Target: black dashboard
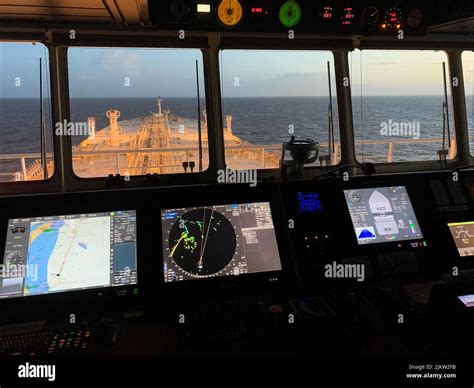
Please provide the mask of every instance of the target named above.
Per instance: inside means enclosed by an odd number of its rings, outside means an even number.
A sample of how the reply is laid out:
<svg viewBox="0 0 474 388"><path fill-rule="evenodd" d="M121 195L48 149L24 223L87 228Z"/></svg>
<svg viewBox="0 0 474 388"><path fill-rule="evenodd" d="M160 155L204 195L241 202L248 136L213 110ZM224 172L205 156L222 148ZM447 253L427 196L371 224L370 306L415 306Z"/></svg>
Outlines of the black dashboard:
<svg viewBox="0 0 474 388"><path fill-rule="evenodd" d="M281 0L277 1L257 0L244 1L238 0L162 0L149 3L149 12L153 25L162 30L258 32L285 33L290 30L298 33L339 34L394 35L401 30L408 34L422 35L436 16L432 3L423 0L411 1L395 1L387 0L374 2L369 0L357 1L343 1Z"/></svg>
<svg viewBox="0 0 474 388"><path fill-rule="evenodd" d="M21 238L30 232L29 243L41 233L51 239L54 231L66 242L82 232L87 235L74 246L80 259L90 252L98 257L102 254L92 250L103 226L94 224L95 220L108 223L105 236L115 258L110 282L80 283L56 288L56 293L44 288L47 280L35 291L36 283L25 284L23 293L8 288L5 280L1 291L2 320L18 319L21 314L59 314L73 307L78 311L84 308L110 309L138 305L148 308L160 300L208 297L223 289L233 295L285 293L289 295L323 293L331 289L364 287L383 284L410 283L439 279L443 274L467 271L474 268L472 226L474 218L472 203L473 180L466 171L455 182L449 172L371 177L354 177L349 180L327 179L260 183L256 186L219 184L212 185L114 190L95 192L8 197L0 200L2 212L0 239L4 253L4 262L43 260L46 243L38 247L38 257L26 248ZM363 274L337 273L340 264L363 268ZM88 278L88 268L84 262L73 273ZM54 241L59 253L67 243ZM66 261L59 258L60 265L64 266ZM43 274L50 279L55 274ZM83 304L85 297L91 303Z"/></svg>
<svg viewBox="0 0 474 388"><path fill-rule="evenodd" d="M88 354L136 356L141 355L184 357L195 361L214 356L213 362L225 362L230 354L236 360L265 357L309 360L353 358L359 360L388 357L469 357L474 300L473 272L474 266L474 176L468 171L427 173L325 178L279 182L260 182L254 187L244 184L215 184L3 197L0 201L0 240L4 252L2 270L12 263L38 266L37 272L2 276L0 291L0 327L23 329L30 322L46 321L52 324L35 335L26 334L2 340L0 350L8 354L10 345L46 336L46 346L26 350L31 354L67 354L71 345ZM399 373L410 366L390 363L383 365ZM89 324L100 319L93 332L94 346L88 340Z"/></svg>

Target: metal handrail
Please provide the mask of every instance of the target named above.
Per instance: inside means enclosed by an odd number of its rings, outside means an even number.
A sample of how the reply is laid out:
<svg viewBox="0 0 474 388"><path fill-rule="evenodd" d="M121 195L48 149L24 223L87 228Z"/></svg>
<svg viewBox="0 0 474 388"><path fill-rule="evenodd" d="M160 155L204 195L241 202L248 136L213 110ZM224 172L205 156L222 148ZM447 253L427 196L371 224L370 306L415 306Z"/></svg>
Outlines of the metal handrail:
<svg viewBox="0 0 474 388"><path fill-rule="evenodd" d="M115 156L117 172L123 169L135 170L145 167L143 166L121 165L120 160L120 155L157 154L174 154L182 152L186 153L190 155L199 151L199 146L188 148L180 147L163 149L151 148L146 148L98 150L73 150L72 156L74 160L82 157L106 155ZM369 155L370 159L384 161L388 163L393 162L394 148L395 144L430 143L442 142L442 138L407 139L405 138L395 139L391 138L386 140L364 140L363 145L388 145L387 154L383 154ZM38 160L41 158L41 153L26 153L0 154L0 161L17 160L20 162L20 171L8 173L1 171L0 176L11 176L17 179L27 180L33 166L32 162L27 164L27 160L33 159ZM257 145L246 145L236 145L226 146L226 152L245 151L261 152L262 163L261 168L265 168L265 162L268 156L273 157L281 152L281 144ZM339 159L340 144L336 139L335 147L335 151L332 156L332 162L335 163ZM181 165L149 165L145 166L148 169L157 168L181 168ZM454 158L456 153L456 142L452 142L448 159ZM321 143L320 146L323 150L329 147L328 143ZM54 153L47 153L46 156L50 163ZM355 140L355 145L361 145L362 141ZM470 140L474 140L474 136L470 136ZM202 150L207 154L208 150ZM91 166L88 168L95 168Z"/></svg>

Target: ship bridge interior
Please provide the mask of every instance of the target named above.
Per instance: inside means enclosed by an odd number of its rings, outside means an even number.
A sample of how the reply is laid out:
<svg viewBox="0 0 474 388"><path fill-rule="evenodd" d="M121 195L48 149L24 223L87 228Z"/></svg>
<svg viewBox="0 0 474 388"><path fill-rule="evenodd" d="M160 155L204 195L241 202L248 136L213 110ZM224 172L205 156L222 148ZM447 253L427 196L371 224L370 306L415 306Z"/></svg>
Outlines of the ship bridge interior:
<svg viewBox="0 0 474 388"><path fill-rule="evenodd" d="M408 380L473 384L474 257L474 4L461 0L0 0L0 248L0 356L6 372L0 371L0 383L48 378L35 374L34 363L56 365L58 382L69 383L76 363L68 355L80 357L89 372L77 379L116 378L117 366L148 376L178 361L190 368L203 360L209 365L243 364L245 370L265 360L288 363L309 361L318 374L404 383Z"/></svg>

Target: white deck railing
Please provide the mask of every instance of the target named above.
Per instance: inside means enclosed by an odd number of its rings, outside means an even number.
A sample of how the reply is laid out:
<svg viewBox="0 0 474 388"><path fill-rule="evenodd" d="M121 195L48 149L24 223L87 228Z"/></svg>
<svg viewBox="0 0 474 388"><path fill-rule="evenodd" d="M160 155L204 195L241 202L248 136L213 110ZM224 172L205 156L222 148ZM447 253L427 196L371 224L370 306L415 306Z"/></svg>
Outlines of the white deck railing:
<svg viewBox="0 0 474 388"><path fill-rule="evenodd" d="M195 171L197 171L197 164L199 151L198 147L188 148L177 147L166 149L138 148L127 150L107 150L73 151L73 160L74 172L80 176L101 176L93 173L94 169L99 167L99 162L95 166L94 158L98 161L103 157L108 160L112 158L114 162L106 164L108 169L113 164L113 171L108 172L114 174L119 173L124 174L126 169L131 174L139 174L153 171L153 169L162 169L167 172L182 172L181 161L188 161L193 160L196 164ZM43 169L40 161L41 153L17 153L13 154L0 154L0 177L6 177L5 181L19 181L43 179ZM243 166L248 161L257 168L278 168L282 145L238 145L236 146L226 146L225 153L232 169L232 159L238 160ZM394 161L394 155L397 155L396 145L419 143L437 143L441 146L442 142L441 138L423 139L356 140L356 147L375 145L387 147L387 152L383 153L379 151L366 157L367 160L390 163ZM340 157L340 144L336 142L332 153L331 164L336 164ZM2 171L1 162L18 162L18 168L10 167L11 171ZM47 153L48 174L51 176L53 169L53 153ZM456 154L456 142L452 141L447 157L452 160ZM171 163L152 163L159 155L166 156ZM320 143L320 155L327 155L328 143ZM207 148L203 146L203 161L208 161L208 153ZM139 160L147 160L147 165L136 165ZM435 151L430 159L437 160L438 156ZM139 157L141 155L149 155L145 158ZM82 163L87 160L92 163Z"/></svg>

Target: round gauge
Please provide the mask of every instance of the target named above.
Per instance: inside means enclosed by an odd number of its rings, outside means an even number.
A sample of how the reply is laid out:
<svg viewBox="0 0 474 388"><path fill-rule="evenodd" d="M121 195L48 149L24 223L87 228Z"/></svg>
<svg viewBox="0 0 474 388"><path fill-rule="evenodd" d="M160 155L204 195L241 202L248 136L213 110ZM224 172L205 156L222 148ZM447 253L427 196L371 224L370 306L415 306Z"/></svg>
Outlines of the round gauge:
<svg viewBox="0 0 474 388"><path fill-rule="evenodd" d="M221 0L217 8L217 16L218 20L224 27L231 28L236 26L242 21L243 17L243 8L239 0Z"/></svg>
<svg viewBox="0 0 474 388"><path fill-rule="evenodd" d="M378 22L379 18L379 12L377 8L375 7L367 7L363 12L361 16L361 25L364 26L376 26Z"/></svg>
<svg viewBox="0 0 474 388"><path fill-rule="evenodd" d="M419 27L421 24L423 20L423 13L420 9L416 8L410 11L407 16L407 23L409 27L414 29Z"/></svg>
<svg viewBox="0 0 474 388"><path fill-rule="evenodd" d="M13 234L20 233L25 233L27 229L27 227L23 225L14 225L16 226L12 226L10 229Z"/></svg>
<svg viewBox="0 0 474 388"><path fill-rule="evenodd" d="M20 251L12 251L6 256L5 261L9 265L23 265L24 263L24 253Z"/></svg>
<svg viewBox="0 0 474 388"><path fill-rule="evenodd" d="M362 199L362 198L359 192L355 191L351 191L349 194L350 201L353 203L360 203Z"/></svg>
<svg viewBox="0 0 474 388"><path fill-rule="evenodd" d="M391 7L386 11L382 25L382 29L387 29L385 30L394 29L400 29L402 25L402 17L401 10L397 7Z"/></svg>
<svg viewBox="0 0 474 388"><path fill-rule="evenodd" d="M279 11L279 18L281 23L286 27L294 27L300 22L302 14L302 10L299 4L294 0L287 0L281 7Z"/></svg>
<svg viewBox="0 0 474 388"><path fill-rule="evenodd" d="M170 7L170 11L176 20L181 20L185 19L189 16L190 12L190 9L187 4L186 0L172 0Z"/></svg>
<svg viewBox="0 0 474 388"><path fill-rule="evenodd" d="M471 238L472 237L467 230L461 230L457 232L457 234L456 238L459 239L467 240Z"/></svg>
<svg viewBox="0 0 474 388"><path fill-rule="evenodd" d="M225 268L230 264L234 257L237 246L237 237L233 226L229 220L221 213L211 208L198 208L184 213L171 229L168 242L169 246L169 256L178 266L177 270L182 271L189 276L194 277L204 277L217 276Z"/></svg>

